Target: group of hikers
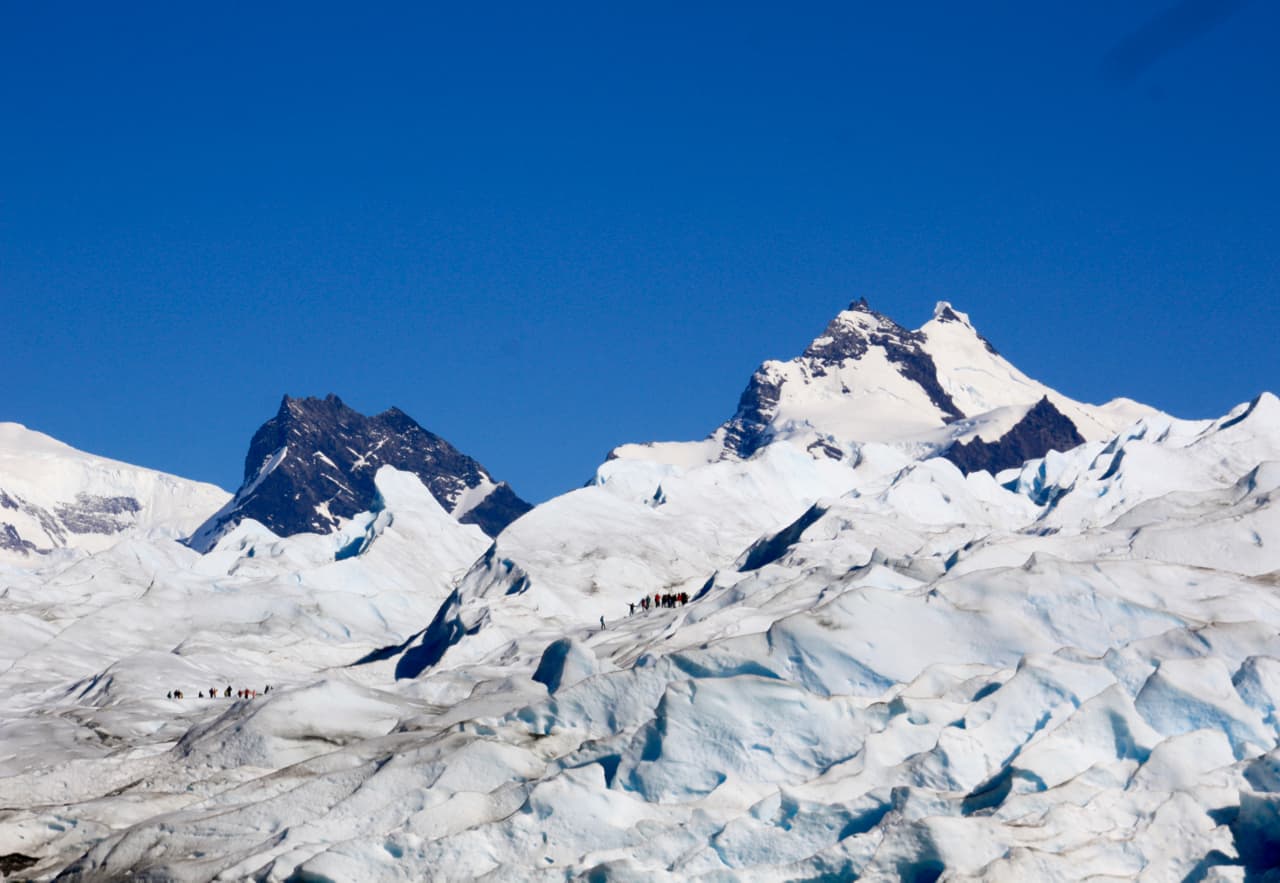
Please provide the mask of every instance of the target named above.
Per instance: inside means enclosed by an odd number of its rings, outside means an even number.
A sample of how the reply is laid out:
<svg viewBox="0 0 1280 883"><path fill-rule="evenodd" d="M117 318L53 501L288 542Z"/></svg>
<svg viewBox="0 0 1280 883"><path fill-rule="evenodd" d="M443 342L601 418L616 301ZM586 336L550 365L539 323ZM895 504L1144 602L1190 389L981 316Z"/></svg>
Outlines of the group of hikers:
<svg viewBox="0 0 1280 883"><path fill-rule="evenodd" d="M687 604L689 600L689 594L683 591L678 593L656 593L650 598L647 594L638 602L629 602L629 615L634 615L639 607L642 612L661 607L670 608ZM606 624L605 616L600 616L600 628L605 630Z"/></svg>
<svg viewBox="0 0 1280 883"><path fill-rule="evenodd" d="M629 603L629 615L634 615L638 606L643 611L647 611L652 608L672 608L686 604L689 600L688 592L682 592L676 593L657 593L651 598L647 595L643 597L639 603Z"/></svg>
<svg viewBox="0 0 1280 883"><path fill-rule="evenodd" d="M239 699L247 699L256 698L259 694L256 689L244 688L234 692L235 697ZM198 698L219 698L219 689L213 686L207 693L203 690L198 693ZM166 699L184 699L184 694L182 690L173 690L166 693ZM233 689L231 685L227 685L223 694L223 698L231 698L233 694ZM271 691L269 683L262 692L265 694Z"/></svg>

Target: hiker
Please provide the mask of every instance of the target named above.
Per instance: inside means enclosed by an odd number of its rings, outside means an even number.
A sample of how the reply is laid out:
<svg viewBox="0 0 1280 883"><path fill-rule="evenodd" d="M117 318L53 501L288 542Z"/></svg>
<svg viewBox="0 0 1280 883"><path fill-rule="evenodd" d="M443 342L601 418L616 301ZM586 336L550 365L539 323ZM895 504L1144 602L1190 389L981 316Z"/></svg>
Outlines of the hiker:
<svg viewBox="0 0 1280 883"><path fill-rule="evenodd" d="M264 693L269 693L271 690L271 685L267 684L265 687Z"/></svg>
<svg viewBox="0 0 1280 883"><path fill-rule="evenodd" d="M600 618L600 626L602 630L606 628L604 615L603 617L603 614Z"/></svg>
<svg viewBox="0 0 1280 883"><path fill-rule="evenodd" d="M629 615L634 615L635 611L635 606L636 606L634 602L629 602Z"/></svg>
<svg viewBox="0 0 1280 883"><path fill-rule="evenodd" d="M225 694L224 698L231 698L232 694L232 688L229 684L225 690Z"/></svg>
<svg viewBox="0 0 1280 883"><path fill-rule="evenodd" d="M209 698L217 698L218 692L217 687L211 687L208 692Z"/></svg>
<svg viewBox="0 0 1280 883"><path fill-rule="evenodd" d="M166 695L166 699L172 699L172 691L168 691Z"/></svg>
<svg viewBox="0 0 1280 883"><path fill-rule="evenodd" d="M198 694L198 698L203 699L204 697L204 693L205 692L201 691Z"/></svg>
<svg viewBox="0 0 1280 883"><path fill-rule="evenodd" d="M174 691L174 698L179 699L184 698L181 690Z"/></svg>

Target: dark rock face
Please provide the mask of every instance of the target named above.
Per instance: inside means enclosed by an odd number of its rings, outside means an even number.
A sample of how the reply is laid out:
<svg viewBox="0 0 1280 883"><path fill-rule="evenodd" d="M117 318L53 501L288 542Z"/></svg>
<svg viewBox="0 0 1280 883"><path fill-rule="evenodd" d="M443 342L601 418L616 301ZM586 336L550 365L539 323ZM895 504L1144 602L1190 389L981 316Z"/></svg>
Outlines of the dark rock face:
<svg viewBox="0 0 1280 883"><path fill-rule="evenodd" d="M0 550L15 552L25 555L41 551L31 542L23 538L12 524L6 523L0 523Z"/></svg>
<svg viewBox="0 0 1280 883"><path fill-rule="evenodd" d="M953 322L962 323L963 321L948 304L939 311L935 317L939 322Z"/></svg>
<svg viewBox="0 0 1280 883"><path fill-rule="evenodd" d="M376 508L378 494L373 480L379 467L387 465L416 474L446 510L451 511L464 491L492 480L482 466L396 408L371 417L359 414L332 394L323 399L284 397L278 413L254 434L245 462L244 483L232 502L198 530L189 542L195 548L207 552L225 531L247 517L258 520L280 536L332 532L342 519ZM493 535L532 507L502 483L460 519Z"/></svg>
<svg viewBox="0 0 1280 883"><path fill-rule="evenodd" d="M879 347L904 377L920 386L947 420L957 420L965 416L938 381L936 364L923 347L927 337L922 333L909 330L870 308L864 298L850 305L847 311L866 315L868 322L862 323L849 322L842 314L831 321L822 334L809 345L798 359L811 377L822 377L846 360L858 360L872 347ZM775 414L782 390L781 380L769 372L767 364L755 372L739 400L737 413L723 426L725 449L742 458L748 458L771 441L769 425Z"/></svg>
<svg viewBox="0 0 1280 883"><path fill-rule="evenodd" d="M735 416L725 426L725 447L744 459L749 457L769 442L769 423L778 404L782 388L781 381L771 377L762 367L754 373L740 398Z"/></svg>
<svg viewBox="0 0 1280 883"><path fill-rule="evenodd" d="M931 357L921 347L925 340L925 335L900 328L901 335L878 335L872 337L872 343L883 347L889 360L897 365L899 373L923 388L930 400L950 420L962 419L964 415L938 381L936 365Z"/></svg>
<svg viewBox="0 0 1280 883"><path fill-rule="evenodd" d="M74 504L59 506L56 510L56 514L68 531L78 534L109 534L123 532L134 522L134 516L143 509L136 499L126 496L107 497L78 493Z"/></svg>
<svg viewBox="0 0 1280 883"><path fill-rule="evenodd" d="M0 490L0 509L21 512L36 520L53 547L65 546L69 534L88 534L111 535L121 533L135 524L142 505L137 499L127 496L104 496L81 493L77 494L74 502L61 504L50 510ZM16 526L8 522L0 522L0 550L15 552L25 555L50 551L23 537Z"/></svg>
<svg viewBox="0 0 1280 883"><path fill-rule="evenodd" d="M1073 422L1064 415L1045 397L1029 410L1019 422L995 442L986 442L978 438L962 444L955 444L942 455L952 462L966 474L984 470L994 475L1002 470L1019 466L1028 460L1043 457L1050 451L1066 451L1086 442Z"/></svg>
<svg viewBox="0 0 1280 883"><path fill-rule="evenodd" d="M821 454L831 459L838 461L844 458L844 452L840 447L829 440L825 439L819 439L809 444L806 449L810 454L816 457L817 454Z"/></svg>
<svg viewBox="0 0 1280 883"><path fill-rule="evenodd" d="M38 863L40 859L16 852L6 854L0 857L0 876L16 873L20 872L29 867Z"/></svg>
<svg viewBox="0 0 1280 883"><path fill-rule="evenodd" d="M531 509L532 505L518 497L507 483L501 483L479 504L461 517L459 522L478 525L488 536L496 536L509 524Z"/></svg>
<svg viewBox="0 0 1280 883"><path fill-rule="evenodd" d="M867 350L867 338L861 330L846 323L838 316L828 324L821 336L810 343L801 356L802 359L813 360L819 367L836 365L847 359L859 359ZM864 298L849 305L848 311L865 313L880 319L885 319L872 310Z"/></svg>

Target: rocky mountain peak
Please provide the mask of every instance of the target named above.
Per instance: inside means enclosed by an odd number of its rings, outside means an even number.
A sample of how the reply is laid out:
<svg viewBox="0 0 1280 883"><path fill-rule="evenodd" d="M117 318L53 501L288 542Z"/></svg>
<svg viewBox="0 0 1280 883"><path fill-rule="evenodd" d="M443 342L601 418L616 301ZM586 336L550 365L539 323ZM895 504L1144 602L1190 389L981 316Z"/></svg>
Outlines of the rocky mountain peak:
<svg viewBox="0 0 1280 883"><path fill-rule="evenodd" d="M956 311L948 301L938 301L935 306L933 315L934 319L940 322L955 322L972 327L968 314Z"/></svg>
<svg viewBox="0 0 1280 883"><path fill-rule="evenodd" d="M374 508L378 499L373 479L379 467L387 465L416 474L442 506L462 522L476 524L492 536L531 507L504 483L495 482L480 464L425 428L395 406L370 418L353 409L332 393L322 398L284 396L276 415L261 426L251 440L244 467L244 483L232 501L204 524L191 539L191 546L207 552L221 535L245 518L254 518L281 536L332 532L343 519Z"/></svg>
<svg viewBox="0 0 1280 883"><path fill-rule="evenodd" d="M1053 391L1019 374L974 327L969 316L946 301L937 301L931 321L913 331L874 309L861 297L835 316L799 356L787 361L767 361L754 373L741 396L734 416L711 435L723 445L724 455L746 459L781 437L798 441L814 455L842 459L856 442L901 441L940 453L966 434L965 424L941 435L936 432L963 421L980 426L983 415L1002 407L1027 408L1009 437L987 442L976 438L956 447L950 457L965 471L1006 468L1051 450L1066 450L1083 440L1077 422L1095 412L1054 393L1052 401L1043 397Z"/></svg>
<svg viewBox="0 0 1280 883"><path fill-rule="evenodd" d="M1000 355L995 347L974 326L968 314L957 310L948 301L938 301L935 306L933 317L933 321L940 325L950 325L959 326L965 329L975 337L992 355Z"/></svg>
<svg viewBox="0 0 1280 883"><path fill-rule="evenodd" d="M815 338L798 357L786 363L767 362L754 373L739 401L737 412L721 429L727 451L739 457L749 457L772 439L774 422L786 393L802 401L807 395L797 387L816 387L824 390L849 365L865 359L870 350L877 350L895 373L922 392L930 407L935 408L944 422L965 417L939 381L937 368L926 346L928 339L924 332L910 330L871 308L865 298L860 298L832 319L819 337ZM842 395L850 395L855 391L844 379L837 385ZM829 397L829 390L812 394Z"/></svg>
<svg viewBox="0 0 1280 883"><path fill-rule="evenodd" d="M830 321L821 335L809 344L800 358L812 361L819 367L829 367L848 359L856 359L864 355L869 345L877 345L887 341L913 341L913 335L918 343L924 338L902 327L888 317L873 310L864 298L855 302L846 310L839 313Z"/></svg>

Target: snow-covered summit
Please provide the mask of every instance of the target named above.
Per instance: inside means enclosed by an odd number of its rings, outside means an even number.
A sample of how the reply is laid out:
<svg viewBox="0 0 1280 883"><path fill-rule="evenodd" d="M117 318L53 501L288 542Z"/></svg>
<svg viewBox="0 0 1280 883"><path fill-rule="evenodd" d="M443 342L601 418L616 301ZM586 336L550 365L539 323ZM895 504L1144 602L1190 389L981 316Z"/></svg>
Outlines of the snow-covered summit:
<svg viewBox="0 0 1280 883"><path fill-rule="evenodd" d="M481 465L395 407L371 417L358 413L332 394L324 398L284 398L276 415L261 426L252 439L245 463L243 484L229 503L205 522L190 539L191 547L208 552L226 532L246 518L254 519L281 537L302 533L331 533L343 520L374 508L377 494L373 477L384 464L417 475L448 512L463 523L476 524L492 536L531 507L504 483L496 482Z"/></svg>
<svg viewBox="0 0 1280 883"><path fill-rule="evenodd" d="M839 313L800 355L787 361L768 360L754 372L739 401L736 413L702 442L621 446L611 456L687 465L723 458L749 459L766 446L780 441L798 445L814 456L853 461L862 443L892 444L915 457L937 456L958 443L978 440L1007 452L1016 447L1030 457L1071 447L1085 440L1102 440L1153 409L1131 402L1094 406L1080 403L1028 377L1007 361L975 327L969 316L945 301L937 302L932 319L917 330L907 329L860 299ZM1037 443L1027 448L1001 442L1015 428L1023 440L1029 437L1024 421L1035 421ZM970 449L965 468L996 470L1008 464L1003 461L979 462Z"/></svg>
<svg viewBox="0 0 1280 883"><path fill-rule="evenodd" d="M0 560L27 565L39 562L44 555L60 548L92 553L106 548L131 532L156 530L176 536L184 535L225 502L229 494L217 487L86 453L17 423L0 423Z"/></svg>

